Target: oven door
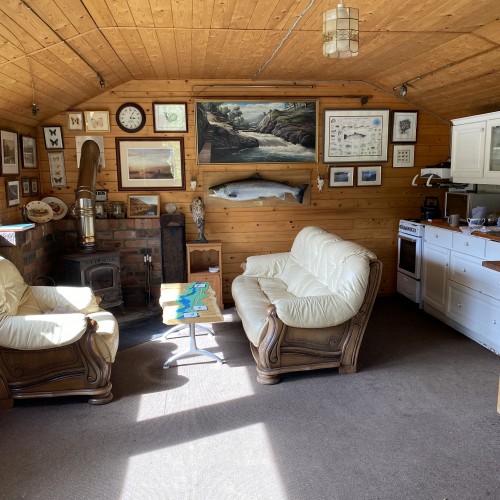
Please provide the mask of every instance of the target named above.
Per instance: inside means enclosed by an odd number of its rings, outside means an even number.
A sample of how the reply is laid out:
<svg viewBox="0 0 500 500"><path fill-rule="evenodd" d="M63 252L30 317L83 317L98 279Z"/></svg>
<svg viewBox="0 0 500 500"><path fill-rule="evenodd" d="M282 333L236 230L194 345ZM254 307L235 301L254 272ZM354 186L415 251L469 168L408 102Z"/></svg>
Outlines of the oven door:
<svg viewBox="0 0 500 500"><path fill-rule="evenodd" d="M397 270L402 273L415 279L419 280L421 276L421 254L422 238L410 235L403 234L399 233L398 236L398 257Z"/></svg>

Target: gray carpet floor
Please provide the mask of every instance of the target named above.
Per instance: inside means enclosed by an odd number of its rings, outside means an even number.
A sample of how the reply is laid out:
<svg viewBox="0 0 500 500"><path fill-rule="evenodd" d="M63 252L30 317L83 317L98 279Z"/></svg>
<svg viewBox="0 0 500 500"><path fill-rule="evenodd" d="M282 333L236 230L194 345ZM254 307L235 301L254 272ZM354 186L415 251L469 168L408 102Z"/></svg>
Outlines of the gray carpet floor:
<svg viewBox="0 0 500 500"><path fill-rule="evenodd" d="M223 366L201 357L180 359L179 366L162 370L164 359L187 346L187 338L161 338L162 322L141 337L135 328L134 347L121 348L113 368L114 401L102 407L89 406L82 398L19 401L13 409L0 413L0 496L4 499L151 499L402 500L471 500L500 498L500 416L496 411L500 359L496 355L424 313L401 297L378 299L361 348L357 374L340 376L336 369L286 375L277 386L263 386L256 383L254 364L243 332L233 310L227 310L227 322L214 325L216 336L199 335L198 345L224 358ZM133 334L133 329L123 329L123 337Z"/></svg>

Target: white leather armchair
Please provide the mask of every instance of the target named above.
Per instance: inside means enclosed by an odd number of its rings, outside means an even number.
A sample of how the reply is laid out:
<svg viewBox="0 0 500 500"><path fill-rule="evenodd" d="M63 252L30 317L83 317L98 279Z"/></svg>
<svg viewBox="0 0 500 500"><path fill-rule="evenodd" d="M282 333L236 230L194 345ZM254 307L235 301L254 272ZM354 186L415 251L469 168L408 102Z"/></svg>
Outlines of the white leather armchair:
<svg viewBox="0 0 500 500"><path fill-rule="evenodd" d="M118 347L119 330L117 321L111 313L100 308L91 289L87 287L66 287L28 286L13 263L0 256L0 408L11 407L15 398L50 397L68 395L88 395L90 404L103 404L112 400L110 379L111 369Z"/></svg>

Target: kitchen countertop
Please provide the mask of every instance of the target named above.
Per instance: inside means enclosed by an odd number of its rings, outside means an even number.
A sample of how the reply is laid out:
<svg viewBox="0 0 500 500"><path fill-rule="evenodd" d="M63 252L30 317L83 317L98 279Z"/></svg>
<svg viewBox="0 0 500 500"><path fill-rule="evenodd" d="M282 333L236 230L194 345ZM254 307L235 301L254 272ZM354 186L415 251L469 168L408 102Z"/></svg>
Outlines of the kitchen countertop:
<svg viewBox="0 0 500 500"><path fill-rule="evenodd" d="M464 234L460 229L460 227L454 227L450 226L448 222L444 220L430 220L426 221L421 221L422 224L440 228L446 229ZM470 234L473 236L476 236L495 241L500 242L500 231L497 236L479 231L474 231ZM500 272L500 261L482 261L482 266L495 271ZM465 224L461 224L461 227L469 227Z"/></svg>
<svg viewBox="0 0 500 500"><path fill-rule="evenodd" d="M454 227L450 226L448 222L444 220L440 219L432 219L434 220L421 221L422 224L441 228L464 234L460 229L460 227L464 227L464 228L468 227L467 224L462 224L458 227ZM470 235L476 236L495 241L500 242L500 231L495 235L490 233L486 233L479 231L473 231Z"/></svg>

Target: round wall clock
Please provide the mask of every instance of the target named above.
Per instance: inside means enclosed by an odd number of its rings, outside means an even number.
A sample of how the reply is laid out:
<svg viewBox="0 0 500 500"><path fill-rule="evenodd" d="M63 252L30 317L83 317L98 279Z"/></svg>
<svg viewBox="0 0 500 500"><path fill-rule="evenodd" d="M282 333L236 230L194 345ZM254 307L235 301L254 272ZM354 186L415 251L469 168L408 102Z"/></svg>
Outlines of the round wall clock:
<svg viewBox="0 0 500 500"><path fill-rule="evenodd" d="M146 116L142 107L134 103L125 103L119 107L116 113L116 120L119 127L126 132L132 133L137 132L144 127L146 120Z"/></svg>

